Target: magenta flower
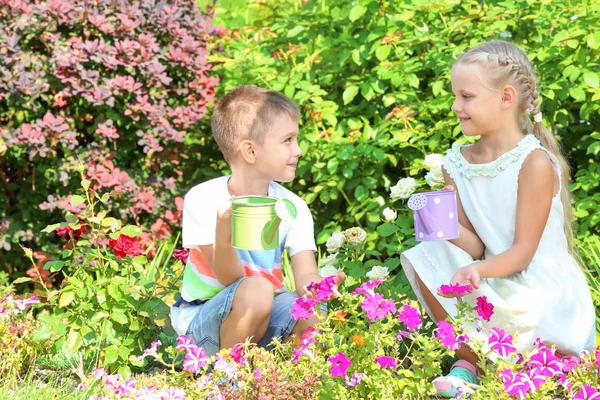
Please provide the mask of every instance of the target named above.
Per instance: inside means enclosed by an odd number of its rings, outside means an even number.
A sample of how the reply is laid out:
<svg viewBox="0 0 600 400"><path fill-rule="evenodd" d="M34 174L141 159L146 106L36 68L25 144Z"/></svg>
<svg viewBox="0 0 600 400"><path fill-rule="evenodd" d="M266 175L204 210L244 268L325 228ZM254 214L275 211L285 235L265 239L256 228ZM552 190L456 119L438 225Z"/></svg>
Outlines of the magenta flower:
<svg viewBox="0 0 600 400"><path fill-rule="evenodd" d="M215 371L219 371L219 370L224 372L230 380L235 378L237 373L237 369L235 365L226 361L225 358L224 358L220 356L216 356L216 361L214 365L214 369Z"/></svg>
<svg viewBox="0 0 600 400"><path fill-rule="evenodd" d="M294 348L292 351L293 358L291 359L292 364L296 364L299 362L299 358L304 354L304 350L301 348Z"/></svg>
<svg viewBox="0 0 600 400"><path fill-rule="evenodd" d="M108 375L104 368L97 368L93 370L93 375L96 380L99 380L107 376Z"/></svg>
<svg viewBox="0 0 600 400"><path fill-rule="evenodd" d="M32 296L32 297L22 300L13 300L13 304L16 306L19 311L17 313L21 312L27 307L34 304L39 303L39 299L38 296Z"/></svg>
<svg viewBox="0 0 600 400"><path fill-rule="evenodd" d="M486 321L490 322L490 319L494 312L494 308L493 304L489 303L486 296L479 296L481 297L477 297L477 312L480 317Z"/></svg>
<svg viewBox="0 0 600 400"><path fill-rule="evenodd" d="M130 378L123 384L117 385L114 390L114 394L118 396L135 393L136 391L136 387L135 389L136 382L135 378Z"/></svg>
<svg viewBox="0 0 600 400"><path fill-rule="evenodd" d="M596 400L600 399L600 392L599 392L594 388L589 385L582 385L579 389L578 393L574 395L573 400L577 399L578 400Z"/></svg>
<svg viewBox="0 0 600 400"><path fill-rule="evenodd" d="M355 295L361 295L359 294L368 295L373 295L374 293L374 289L382 283L382 281L380 280L372 280L374 281L369 281L365 282L358 287L352 294Z"/></svg>
<svg viewBox="0 0 600 400"><path fill-rule="evenodd" d="M538 367L536 367L525 371L519 374L524 382L533 384L533 391L537 390L541 384L545 383L548 378L553 375L548 375L548 371Z"/></svg>
<svg viewBox="0 0 600 400"><path fill-rule="evenodd" d="M595 362L596 366L600 369L600 349L596 349L595 352Z"/></svg>
<svg viewBox="0 0 600 400"><path fill-rule="evenodd" d="M308 317L314 314L314 310L313 309L317 302L314 298L309 298L305 295L297 299L296 299L292 307L292 312L291 317L297 320L300 319L308 320Z"/></svg>
<svg viewBox="0 0 600 400"><path fill-rule="evenodd" d="M436 332L436 338L441 341L442 345L450 350L454 350L458 348L457 342L454 334L455 332L453 325L450 322L443 320L437 322L438 328Z"/></svg>
<svg viewBox="0 0 600 400"><path fill-rule="evenodd" d="M401 341L406 337L410 337L410 332L406 331L399 330L398 333L397 338L400 342Z"/></svg>
<svg viewBox="0 0 600 400"><path fill-rule="evenodd" d="M460 297L464 295L464 294L471 293L473 288L469 285L461 285L457 283L453 284L455 285L441 285L439 289L442 294L452 294L456 296L456 297Z"/></svg>
<svg viewBox="0 0 600 400"><path fill-rule="evenodd" d="M147 349L144 350L143 355L139 356L138 359L139 362L143 362L146 357L148 356L152 356L156 358L160 357L157 353L157 348L161 345L161 341L156 341L151 343L151 347Z"/></svg>
<svg viewBox="0 0 600 400"><path fill-rule="evenodd" d="M175 387L172 387L168 389L164 389L159 392L159 397L160 395L162 399L167 400L185 400L185 393L183 389Z"/></svg>
<svg viewBox="0 0 600 400"><path fill-rule="evenodd" d="M376 358L375 356L375 360L379 365L381 369L383 369L387 367L389 367L392 369L396 369L396 360L394 357L384 356L377 356Z"/></svg>
<svg viewBox="0 0 600 400"><path fill-rule="evenodd" d="M178 260L182 261L183 264L186 264L189 256L189 254L188 250L184 249L174 249L173 252L172 257Z"/></svg>
<svg viewBox="0 0 600 400"><path fill-rule="evenodd" d="M144 387L137 390L135 400L161 400L162 398L156 391L156 389L152 387Z"/></svg>
<svg viewBox="0 0 600 400"><path fill-rule="evenodd" d="M330 276L325 278L318 283L313 282L309 284L306 288L306 290L312 293L317 301L318 302L326 302L334 296L339 294L336 289L336 285L335 276Z"/></svg>
<svg viewBox="0 0 600 400"><path fill-rule="evenodd" d="M491 334L489 340L488 338L488 343L492 349L496 351L501 357L506 357L510 354L516 351L516 349L512 344L513 339L512 335L506 334L504 330L494 327L489 330Z"/></svg>
<svg viewBox="0 0 600 400"><path fill-rule="evenodd" d="M176 349L181 350L189 351L189 349L192 349L197 347L193 341L191 339L184 335L180 335L178 338L177 344L176 345Z"/></svg>
<svg viewBox="0 0 600 400"><path fill-rule="evenodd" d="M365 376L365 374L363 373L353 373L351 379L347 379L349 378L347 376L345 380L345 385L347 386L354 387L360 384L360 383Z"/></svg>
<svg viewBox="0 0 600 400"><path fill-rule="evenodd" d="M387 300L380 294L376 293L372 295L366 295L362 303L361 302L361 307L366 313L370 321L374 321L381 318L385 317L388 313L392 314L396 312L396 307L395 302L391 299Z"/></svg>
<svg viewBox="0 0 600 400"><path fill-rule="evenodd" d="M330 371L332 377L336 377L338 376L345 377L348 369L352 363L346 355L340 352L338 352L336 356L328 358L328 360L331 364L331 373Z"/></svg>
<svg viewBox="0 0 600 400"><path fill-rule="evenodd" d="M189 348L186 352L186 355L183 364L183 369L191 372L195 374L208 363L209 359L205 351L202 347L197 347L193 348Z"/></svg>
<svg viewBox="0 0 600 400"><path fill-rule="evenodd" d="M408 305L404 305L401 310L399 314L399 318L402 323L410 330L418 329L422 324L421 316L418 310Z"/></svg>
<svg viewBox="0 0 600 400"><path fill-rule="evenodd" d="M516 397L521 400L525 398L528 392L532 389L530 385L523 380L523 376L519 374L515 375L513 371L508 368L500 373L504 386L504 391L508 394Z"/></svg>
<svg viewBox="0 0 600 400"><path fill-rule="evenodd" d="M528 365L531 367L537 367L541 369L550 376L554 375L558 372L562 371L562 365L561 361L558 357L554 355L551 349L547 348L541 348L538 352L531 356Z"/></svg>
<svg viewBox="0 0 600 400"><path fill-rule="evenodd" d="M243 364L245 362L245 358L243 356L243 346L241 343L237 343L231 350L231 356L234 361L239 364Z"/></svg>

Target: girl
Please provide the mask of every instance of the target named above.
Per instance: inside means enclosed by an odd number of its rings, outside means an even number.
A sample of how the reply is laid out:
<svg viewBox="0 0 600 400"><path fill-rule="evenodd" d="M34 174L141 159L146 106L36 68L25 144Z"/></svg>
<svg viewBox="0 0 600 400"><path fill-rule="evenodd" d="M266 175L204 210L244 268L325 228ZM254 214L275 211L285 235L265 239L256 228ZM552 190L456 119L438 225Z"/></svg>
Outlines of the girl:
<svg viewBox="0 0 600 400"><path fill-rule="evenodd" d="M443 284L471 285L474 291L465 299L474 304L476 296L485 296L495 307L490 323L518 336L517 348L520 352L532 348L537 337L567 356L585 350L591 350L595 340L595 315L590 293L584 276L573 256L572 214L569 187L569 168L552 133L543 125L535 74L525 52L508 42L496 41L482 44L465 52L454 65L451 76L452 88L455 98L452 109L459 119L462 132L467 136L480 136L479 141L469 146L454 145L443 159L445 183L457 190L460 238L448 241L425 242L403 253L401 260L412 287L429 314L437 321L456 314L455 300L443 297L437 290ZM460 360L453 366L448 376L433 380L438 395L453 397L465 380L477 384L476 356L466 347L457 351Z"/></svg>

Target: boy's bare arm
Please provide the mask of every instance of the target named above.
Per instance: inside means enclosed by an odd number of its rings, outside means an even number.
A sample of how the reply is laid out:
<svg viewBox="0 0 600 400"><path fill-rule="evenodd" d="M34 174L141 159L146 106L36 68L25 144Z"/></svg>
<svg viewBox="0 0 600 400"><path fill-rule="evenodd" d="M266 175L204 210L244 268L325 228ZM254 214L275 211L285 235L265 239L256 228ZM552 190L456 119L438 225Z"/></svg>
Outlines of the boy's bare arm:
<svg viewBox="0 0 600 400"><path fill-rule="evenodd" d="M217 212L217 216L215 236L215 243L211 245L200 246L201 251L209 262L215 278L224 286L228 286L244 276L244 272L243 265L236 251L231 245L231 207L229 203L226 207L220 208Z"/></svg>

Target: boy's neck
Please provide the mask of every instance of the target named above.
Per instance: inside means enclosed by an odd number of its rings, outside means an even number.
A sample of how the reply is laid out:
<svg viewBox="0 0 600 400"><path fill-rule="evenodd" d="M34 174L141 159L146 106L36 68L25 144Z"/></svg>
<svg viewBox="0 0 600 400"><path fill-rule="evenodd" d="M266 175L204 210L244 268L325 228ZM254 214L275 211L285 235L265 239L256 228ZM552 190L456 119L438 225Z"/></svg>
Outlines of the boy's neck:
<svg viewBox="0 0 600 400"><path fill-rule="evenodd" d="M268 193L269 185L270 181L257 179L249 174L245 174L240 171L233 170L230 178L227 184L229 194L233 196L254 195L266 196Z"/></svg>

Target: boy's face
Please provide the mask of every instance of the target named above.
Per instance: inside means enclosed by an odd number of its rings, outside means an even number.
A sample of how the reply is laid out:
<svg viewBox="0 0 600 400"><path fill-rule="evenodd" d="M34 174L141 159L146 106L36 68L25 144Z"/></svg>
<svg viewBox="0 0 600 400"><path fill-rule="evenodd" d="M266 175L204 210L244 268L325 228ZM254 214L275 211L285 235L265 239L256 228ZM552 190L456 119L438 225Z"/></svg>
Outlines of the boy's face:
<svg viewBox="0 0 600 400"><path fill-rule="evenodd" d="M256 145L256 162L255 166L260 174L267 179L282 182L289 182L294 179L297 164L302 152L298 144L298 139L299 129L296 121L285 115L274 117L270 126L265 133L262 145Z"/></svg>

